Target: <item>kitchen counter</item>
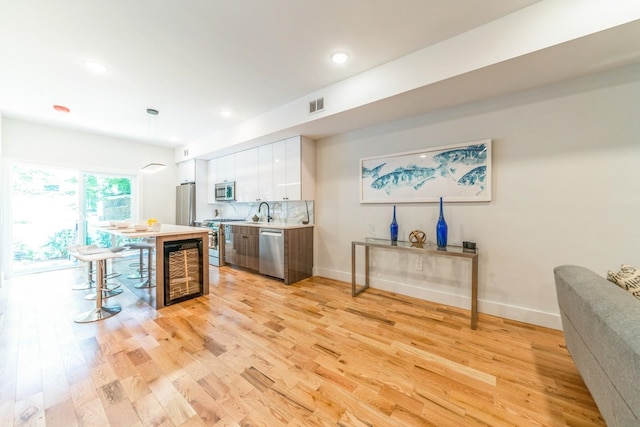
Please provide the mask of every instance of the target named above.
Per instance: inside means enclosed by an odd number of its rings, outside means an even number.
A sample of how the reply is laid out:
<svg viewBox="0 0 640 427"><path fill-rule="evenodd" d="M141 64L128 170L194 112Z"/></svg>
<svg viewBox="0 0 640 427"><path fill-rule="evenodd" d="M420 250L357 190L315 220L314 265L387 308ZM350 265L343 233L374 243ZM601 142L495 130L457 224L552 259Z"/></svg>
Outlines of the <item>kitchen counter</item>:
<svg viewBox="0 0 640 427"><path fill-rule="evenodd" d="M241 221L232 221L230 222L221 222L221 224L226 225L249 226L262 228L281 229L289 229L306 228L313 227L315 224L291 224L279 222L263 222Z"/></svg>
<svg viewBox="0 0 640 427"><path fill-rule="evenodd" d="M102 226L97 228L103 231L106 231L113 235L119 235L128 238L138 238L164 236L181 235L187 233L195 233L208 232L208 228L204 227L194 227L169 224L161 224L159 231L153 231L149 229L145 231L137 231L132 228L119 228L112 226Z"/></svg>
<svg viewBox="0 0 640 427"><path fill-rule="evenodd" d="M225 234L225 261L230 264L266 275L283 279L285 284L290 284L311 276L313 272L313 224L270 222L232 221L226 222L221 223L227 225L233 230L230 234Z"/></svg>

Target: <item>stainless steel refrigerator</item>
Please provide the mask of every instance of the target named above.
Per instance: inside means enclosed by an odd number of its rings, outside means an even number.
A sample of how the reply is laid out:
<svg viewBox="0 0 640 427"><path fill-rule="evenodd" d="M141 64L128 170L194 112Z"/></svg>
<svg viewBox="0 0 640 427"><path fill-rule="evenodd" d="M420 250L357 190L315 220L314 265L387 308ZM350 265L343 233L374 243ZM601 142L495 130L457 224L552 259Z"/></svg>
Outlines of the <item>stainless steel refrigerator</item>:
<svg viewBox="0 0 640 427"><path fill-rule="evenodd" d="M193 226L195 222L196 210L196 202L195 183L186 183L176 187L176 225L182 225Z"/></svg>

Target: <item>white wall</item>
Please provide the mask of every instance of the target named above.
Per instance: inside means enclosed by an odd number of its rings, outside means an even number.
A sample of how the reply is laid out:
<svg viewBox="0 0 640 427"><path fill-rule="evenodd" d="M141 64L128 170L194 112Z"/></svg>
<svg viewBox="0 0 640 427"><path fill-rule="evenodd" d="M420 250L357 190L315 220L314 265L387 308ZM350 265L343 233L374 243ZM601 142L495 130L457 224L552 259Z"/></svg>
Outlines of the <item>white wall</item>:
<svg viewBox="0 0 640 427"><path fill-rule="evenodd" d="M160 222L175 223L175 183L177 171L173 158L174 154L173 149L146 144L110 137L63 129L12 119L5 118L3 129L4 152L3 157L5 162L16 161L71 168L77 168L88 171L130 174L137 175L141 185L142 195L141 218L156 217ZM151 162L167 164L167 169L151 174L139 174L140 168Z"/></svg>
<svg viewBox="0 0 640 427"><path fill-rule="evenodd" d="M511 62L508 73L491 87L470 84L465 91L441 98L442 91L435 89L430 93L436 106L447 105L467 99L482 99L486 93L506 93L515 87L528 88L558 80L576 65L572 62L546 67L538 67L539 63L529 62L539 54L538 61L562 61L565 47L573 42L640 19L640 2L632 0L619 0L615 2L606 2L599 0L544 0L448 39L444 40L313 92L245 121L225 128L207 137L176 149L175 162L221 150L238 151L232 146L243 144L245 149L253 147L256 141L263 143L301 134L298 126L348 111L352 113L362 107L422 88L436 87L440 84L463 76L473 79L474 72ZM586 46L580 57L591 71L603 70L606 65L599 61L597 52L599 43L595 41ZM312 115L308 115L308 102L319 97L325 97L324 111ZM523 64L528 64L537 71L531 74ZM378 116L375 111L369 116Z"/></svg>
<svg viewBox="0 0 640 427"><path fill-rule="evenodd" d="M4 117L2 121L0 141L2 141L2 165L4 170L9 162L20 162L67 168L75 168L93 172L119 173L137 176L137 187L141 197L139 206L140 218L156 217L162 223L175 223L175 184L177 173L173 149L134 142L127 140L41 125ZM140 168L151 162L167 164L167 169L151 174L143 174L139 172ZM0 196L5 200L8 186L6 173L4 173ZM5 239L8 231L6 221L2 231L3 239L0 245L4 249L8 243ZM7 266L6 251L3 251L2 264Z"/></svg>
<svg viewBox="0 0 640 427"><path fill-rule="evenodd" d="M374 236L387 238L392 205L359 205L358 178L359 158L489 138L493 140L493 198L492 202L447 204L445 209L450 245L464 240L476 241L479 247L479 311L554 328L561 328L553 278L553 267L563 264L580 264L605 276L607 269L617 269L622 262L640 266L640 230L637 219L640 207L640 126L637 113L640 102L640 83L638 69L632 68L433 114L421 116L316 141L317 177L315 269L317 274L351 282L351 240L368 236L369 224L375 228ZM395 252L377 250L373 254L372 286L466 308L470 305L468 261L439 258L423 258L423 272L415 269L416 256L400 256ZM411 230L422 229L433 242L438 210L437 204L400 204L397 209L401 235L405 240Z"/></svg>

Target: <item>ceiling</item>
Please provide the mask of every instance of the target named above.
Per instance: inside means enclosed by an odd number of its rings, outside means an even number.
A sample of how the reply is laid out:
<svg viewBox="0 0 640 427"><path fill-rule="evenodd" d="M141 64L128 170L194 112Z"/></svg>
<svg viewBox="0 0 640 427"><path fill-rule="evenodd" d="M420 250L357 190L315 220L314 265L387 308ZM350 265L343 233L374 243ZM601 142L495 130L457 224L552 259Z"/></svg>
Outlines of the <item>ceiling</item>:
<svg viewBox="0 0 640 427"><path fill-rule="evenodd" d="M0 115L172 147L183 146L245 121L317 90L499 18L536 2L532 0L232 0L116 0L105 2L74 0L0 0ZM339 50L349 52L350 60L339 67L331 63L330 54ZM84 66L86 61L96 61L108 68L106 73L93 73ZM325 121L325 129L315 129L316 133L331 134L332 121ZM62 113L54 110L53 105L66 105L72 112ZM147 115L147 107L159 110L158 116ZM221 116L223 109L232 112L228 119Z"/></svg>

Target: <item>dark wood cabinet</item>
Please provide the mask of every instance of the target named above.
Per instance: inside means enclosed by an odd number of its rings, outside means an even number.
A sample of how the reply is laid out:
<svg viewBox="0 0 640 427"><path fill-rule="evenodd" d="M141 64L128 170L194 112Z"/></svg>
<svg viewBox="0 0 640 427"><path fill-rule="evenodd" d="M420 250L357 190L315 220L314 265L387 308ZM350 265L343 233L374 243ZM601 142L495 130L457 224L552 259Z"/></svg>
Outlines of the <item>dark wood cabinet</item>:
<svg viewBox="0 0 640 427"><path fill-rule="evenodd" d="M312 276L313 258L313 227L286 229L284 235L284 283L288 285Z"/></svg>
<svg viewBox="0 0 640 427"><path fill-rule="evenodd" d="M247 226L234 226L234 235L233 240L235 252L235 264L240 267L255 271L259 271L259 230L257 227Z"/></svg>
<svg viewBox="0 0 640 427"><path fill-rule="evenodd" d="M284 229L284 283L288 285L312 276L313 260L313 227L304 227L300 228ZM259 256L259 250L260 228L253 226L245 226L233 225L233 237L234 265L249 270L258 272L260 267Z"/></svg>

